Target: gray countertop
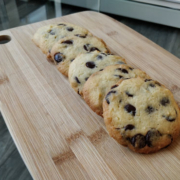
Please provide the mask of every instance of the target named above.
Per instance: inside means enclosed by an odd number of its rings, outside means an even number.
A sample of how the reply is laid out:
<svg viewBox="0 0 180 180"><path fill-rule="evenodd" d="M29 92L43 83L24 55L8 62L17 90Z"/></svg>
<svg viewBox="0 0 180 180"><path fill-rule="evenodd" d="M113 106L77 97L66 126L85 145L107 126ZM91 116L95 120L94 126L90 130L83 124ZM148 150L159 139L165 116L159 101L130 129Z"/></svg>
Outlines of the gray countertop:
<svg viewBox="0 0 180 180"><path fill-rule="evenodd" d="M32 179L32 178L25 165L13 141L4 121L3 117L0 114L0 180L28 180ZM109 15L116 19L148 38L176 56L180 59L180 30L175 28L146 22L127 18L113 15ZM37 1L31 2L31 1L27 3L13 0L8 0L5 5L16 5L16 10L9 12L8 16L15 16L15 21L9 23L6 16L0 18L0 30L17 26L37 21L36 16L37 10L40 15L42 11L42 20L51 18L55 17L54 9L55 7L53 2L47 2L43 1L35 2ZM67 5L63 5L59 4L57 8L62 8L61 15L65 15L86 10L86 9L81 8ZM46 18L43 14L44 13L43 7L45 8ZM2 6L0 2L0 10L2 13ZM28 17L31 20L27 20L27 15ZM32 20L34 16L34 21Z"/></svg>

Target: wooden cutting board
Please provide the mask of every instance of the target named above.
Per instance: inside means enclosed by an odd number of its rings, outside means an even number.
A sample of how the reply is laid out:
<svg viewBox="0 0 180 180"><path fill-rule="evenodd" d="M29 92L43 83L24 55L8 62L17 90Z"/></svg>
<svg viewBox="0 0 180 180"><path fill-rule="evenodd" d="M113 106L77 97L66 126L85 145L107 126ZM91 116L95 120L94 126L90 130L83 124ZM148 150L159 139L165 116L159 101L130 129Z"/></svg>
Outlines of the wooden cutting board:
<svg viewBox="0 0 180 180"><path fill-rule="evenodd" d="M119 145L116 141L109 137L102 118L96 115L74 91L70 87L66 78L58 72L53 64L48 62L40 49L35 46L31 39L36 30L42 26L51 23L58 23L62 21L76 24L88 29L95 35L103 39L113 53L120 55L125 58L130 65L140 68L145 71L152 77L168 87L174 94L176 100L180 105L180 60L157 45L136 32L115 20L109 17L99 13L87 11L29 25L0 32L0 35L9 35L12 40L8 43L0 46L0 108L9 130L24 161L34 179L42 179L53 180L66 179L70 180L75 179L149 179L179 179L180 175L180 138L169 147L157 153L145 155L135 153L126 148Z"/></svg>

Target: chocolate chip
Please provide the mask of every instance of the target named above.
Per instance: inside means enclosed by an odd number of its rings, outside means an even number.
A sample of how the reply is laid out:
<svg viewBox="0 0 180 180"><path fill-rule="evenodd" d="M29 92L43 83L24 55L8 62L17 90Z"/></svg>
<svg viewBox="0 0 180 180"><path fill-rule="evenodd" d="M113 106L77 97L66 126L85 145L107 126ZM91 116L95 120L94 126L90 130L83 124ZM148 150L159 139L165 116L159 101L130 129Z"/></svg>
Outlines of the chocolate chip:
<svg viewBox="0 0 180 180"><path fill-rule="evenodd" d="M161 105L165 106L169 104L170 102L168 98L167 97L163 97L165 98L162 98L160 102L161 104Z"/></svg>
<svg viewBox="0 0 180 180"><path fill-rule="evenodd" d="M86 65L87 67L92 69L95 68L95 63L92 61L88 61L90 62L86 62Z"/></svg>
<svg viewBox="0 0 180 180"><path fill-rule="evenodd" d="M79 88L77 93L81 96L79 92Z"/></svg>
<svg viewBox="0 0 180 180"><path fill-rule="evenodd" d="M145 79L145 82L150 81L152 81L152 79Z"/></svg>
<svg viewBox="0 0 180 180"><path fill-rule="evenodd" d="M115 128L116 130L120 130L120 128Z"/></svg>
<svg viewBox="0 0 180 180"><path fill-rule="evenodd" d="M151 87L155 87L155 84L151 83L148 85Z"/></svg>
<svg viewBox="0 0 180 180"><path fill-rule="evenodd" d="M162 134L157 130L156 129L152 129L148 131L146 135L146 144L150 147L152 147L152 142L159 138Z"/></svg>
<svg viewBox="0 0 180 180"><path fill-rule="evenodd" d="M73 41L71 40L65 40L67 41L63 41L62 44L73 44Z"/></svg>
<svg viewBox="0 0 180 180"><path fill-rule="evenodd" d="M75 60L73 59L69 60L72 62Z"/></svg>
<svg viewBox="0 0 180 180"><path fill-rule="evenodd" d="M139 148L140 149L145 147L146 145L146 141L145 137L141 134L137 134L131 138L131 143L135 148Z"/></svg>
<svg viewBox="0 0 180 180"><path fill-rule="evenodd" d="M129 97L133 97L133 95L128 92L129 91L126 91L126 95Z"/></svg>
<svg viewBox="0 0 180 180"><path fill-rule="evenodd" d="M108 98L110 95L110 94L115 93L117 92L115 91L112 91L108 92L108 93L105 98L107 103L110 104L110 102Z"/></svg>
<svg viewBox="0 0 180 180"><path fill-rule="evenodd" d="M123 78L123 76L119 75L113 75L119 78Z"/></svg>
<svg viewBox="0 0 180 180"><path fill-rule="evenodd" d="M97 59L103 59L103 56L99 55L98 54Z"/></svg>
<svg viewBox="0 0 180 180"><path fill-rule="evenodd" d="M51 53L51 52L50 48L48 52Z"/></svg>
<svg viewBox="0 0 180 180"><path fill-rule="evenodd" d="M151 106L148 106L145 110L148 114L152 113L156 110Z"/></svg>
<svg viewBox="0 0 180 180"><path fill-rule="evenodd" d="M75 36L82 38L86 38L87 35L76 34Z"/></svg>
<svg viewBox="0 0 180 180"><path fill-rule="evenodd" d="M103 71L103 69L98 70L101 71Z"/></svg>
<svg viewBox="0 0 180 180"><path fill-rule="evenodd" d="M55 32L52 30L49 31L49 32L51 35L55 35Z"/></svg>
<svg viewBox="0 0 180 180"><path fill-rule="evenodd" d="M102 54L106 56L108 55L105 53L100 53Z"/></svg>
<svg viewBox="0 0 180 180"><path fill-rule="evenodd" d="M156 83L159 87L160 86L162 85L158 82L155 82L155 85Z"/></svg>
<svg viewBox="0 0 180 180"><path fill-rule="evenodd" d="M130 104L128 104L124 106L124 109L129 113L134 116L135 116L136 112L136 108L132 105Z"/></svg>
<svg viewBox="0 0 180 180"><path fill-rule="evenodd" d="M115 88L118 87L118 85L114 85L110 88L113 89Z"/></svg>
<svg viewBox="0 0 180 180"><path fill-rule="evenodd" d="M168 134L168 136L171 140L171 141L168 145L163 148L163 149L169 147L173 141L173 139L172 135Z"/></svg>
<svg viewBox="0 0 180 180"><path fill-rule="evenodd" d="M89 44L87 44L83 46L86 51L88 51L88 48Z"/></svg>
<svg viewBox="0 0 180 180"><path fill-rule="evenodd" d="M133 70L134 68L129 67L130 70Z"/></svg>
<svg viewBox="0 0 180 180"><path fill-rule="evenodd" d="M125 129L125 131L134 129L136 127L134 125L130 124L129 124L124 127Z"/></svg>
<svg viewBox="0 0 180 180"><path fill-rule="evenodd" d="M54 60L58 63L59 63L63 60L62 53L56 53L54 56Z"/></svg>
<svg viewBox="0 0 180 180"><path fill-rule="evenodd" d="M66 26L66 24L60 23L62 24L58 24L58 26L62 26L60 25L65 26Z"/></svg>
<svg viewBox="0 0 180 180"><path fill-rule="evenodd" d="M99 49L95 47L91 47L90 50L90 52L96 51L94 50L101 51Z"/></svg>
<svg viewBox="0 0 180 180"><path fill-rule="evenodd" d="M75 77L76 82L80 84L81 83L78 78L79 77Z"/></svg>
<svg viewBox="0 0 180 180"><path fill-rule="evenodd" d="M86 76L85 81L87 81L89 77L87 77Z"/></svg>
<svg viewBox="0 0 180 180"><path fill-rule="evenodd" d="M67 27L68 32L69 31L73 31L75 29L71 27Z"/></svg>
<svg viewBox="0 0 180 180"><path fill-rule="evenodd" d="M168 116L162 115L162 117L164 117L167 121L171 122L175 121L176 118L175 118Z"/></svg>
<svg viewBox="0 0 180 180"><path fill-rule="evenodd" d="M119 70L124 73L128 74L128 71L125 69L121 68L117 68L117 70Z"/></svg>

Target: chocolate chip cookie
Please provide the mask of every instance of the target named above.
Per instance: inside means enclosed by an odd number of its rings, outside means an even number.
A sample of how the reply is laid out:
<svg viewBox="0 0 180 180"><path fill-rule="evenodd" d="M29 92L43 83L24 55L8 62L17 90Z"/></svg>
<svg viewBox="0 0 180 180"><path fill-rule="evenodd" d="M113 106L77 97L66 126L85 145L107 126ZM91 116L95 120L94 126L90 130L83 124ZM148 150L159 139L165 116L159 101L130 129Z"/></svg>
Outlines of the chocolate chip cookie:
<svg viewBox="0 0 180 180"><path fill-rule="evenodd" d="M105 97L103 103L103 113L104 119L107 129L109 133L116 141L125 146L128 146L132 150L139 153L150 153L155 152L169 145L176 139L180 132L180 114L179 109L175 101L172 93L161 84L159 82L149 79L144 79L139 77L125 80L121 80L117 83L116 87L110 90Z"/></svg>
<svg viewBox="0 0 180 180"><path fill-rule="evenodd" d="M96 52L87 53L79 55L71 64L69 70L69 81L71 86L77 93L81 95L83 94L82 90L85 83L92 74L98 71L102 71L104 67L114 64L125 64L125 59L119 56L105 53L102 53L98 51L94 51Z"/></svg>
<svg viewBox="0 0 180 180"><path fill-rule="evenodd" d="M123 65L113 65L105 67L104 70L92 74L86 82L83 88L83 97L86 102L91 108L91 109L99 115L101 116L103 115L103 111L102 104L104 97L111 88L115 88L117 86L115 85L120 79L129 78L134 78L139 76L140 77L149 79L150 77L144 72L139 69L133 68L125 64L121 64Z"/></svg>
<svg viewBox="0 0 180 180"><path fill-rule="evenodd" d="M66 76L68 76L68 72L70 63L80 54L90 52L92 52L96 50L106 53L110 52L109 51L107 48L105 43L100 39L94 36L89 35L87 36L75 36L67 37L62 39L54 45L51 51L51 56L57 66L57 68L60 72ZM90 63L89 66L93 66L94 65Z"/></svg>
<svg viewBox="0 0 180 180"><path fill-rule="evenodd" d="M50 54L52 46L58 41L63 38L68 36L72 36L72 35L84 38L88 35L92 35L89 31L84 28L68 23L66 23L62 22L62 23L48 25L40 28L35 34L33 38L33 40L41 49L47 56L50 60L52 60Z"/></svg>

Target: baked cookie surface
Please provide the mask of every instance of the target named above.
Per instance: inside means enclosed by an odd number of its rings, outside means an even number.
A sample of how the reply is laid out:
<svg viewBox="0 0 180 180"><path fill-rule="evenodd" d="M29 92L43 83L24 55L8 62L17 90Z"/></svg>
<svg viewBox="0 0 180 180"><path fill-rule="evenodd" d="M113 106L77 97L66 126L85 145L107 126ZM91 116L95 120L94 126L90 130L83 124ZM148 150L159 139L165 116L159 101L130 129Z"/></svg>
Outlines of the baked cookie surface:
<svg viewBox="0 0 180 180"><path fill-rule="evenodd" d="M105 43L100 39L94 36L91 36L89 35L84 37L80 36L75 36L67 37L62 39L54 45L51 51L51 56L57 66L57 68L60 72L66 76L68 76L68 72L70 63L79 55L83 53L92 52L96 50L106 53L110 52L109 51L107 48Z"/></svg>
<svg viewBox="0 0 180 180"><path fill-rule="evenodd" d="M102 116L103 112L102 103L105 96L114 84L115 85L120 79L127 78L134 78L139 76L140 77L150 79L150 77L144 72L139 69L133 68L125 64L120 65L116 64L117 65L113 65L105 67L103 71L100 71L95 73L91 75L85 84L83 88L83 97L86 102L91 108L91 109L99 115Z"/></svg>
<svg viewBox="0 0 180 180"><path fill-rule="evenodd" d="M122 145L127 146L132 150L139 153L150 153L155 152L171 144L172 141L178 137L180 130L180 114L179 109L175 101L172 93L162 85L159 83L150 79L144 79L139 77L125 80L121 80L117 83L117 87L114 88L109 91L104 99L103 104L103 110L104 120L108 131L111 136Z"/></svg>
<svg viewBox="0 0 180 180"><path fill-rule="evenodd" d="M79 36L84 37L88 35L93 35L87 30L79 26L68 23L62 22L61 23L48 25L40 28L41 29L38 29L33 38L33 40L41 49L47 56L49 58L51 58L50 54L52 46L58 41L63 38L65 37L72 36ZM39 43L36 43L37 42Z"/></svg>
<svg viewBox="0 0 180 180"><path fill-rule="evenodd" d="M32 39L35 44L39 47L40 45L40 40L43 35L46 31L49 31L47 30L51 28L55 25L51 24L49 25L47 25L39 28L34 35Z"/></svg>
<svg viewBox="0 0 180 180"><path fill-rule="evenodd" d="M106 53L102 53L98 51L94 51L94 52L82 54L77 57L71 64L69 70L69 81L71 86L77 93L81 95L83 94L82 90L85 83L92 74L98 71L102 71L105 67L114 64L126 64L125 59L122 58L122 57L115 55L108 54Z"/></svg>

